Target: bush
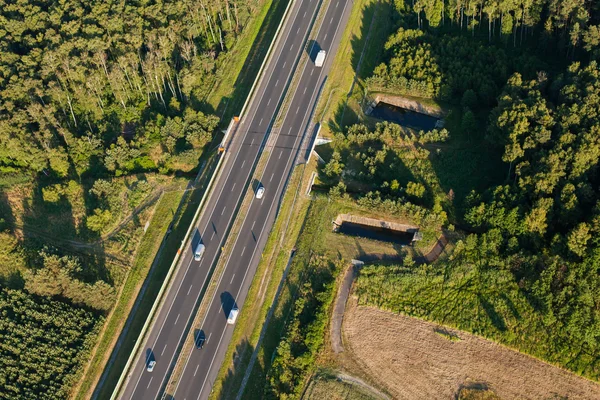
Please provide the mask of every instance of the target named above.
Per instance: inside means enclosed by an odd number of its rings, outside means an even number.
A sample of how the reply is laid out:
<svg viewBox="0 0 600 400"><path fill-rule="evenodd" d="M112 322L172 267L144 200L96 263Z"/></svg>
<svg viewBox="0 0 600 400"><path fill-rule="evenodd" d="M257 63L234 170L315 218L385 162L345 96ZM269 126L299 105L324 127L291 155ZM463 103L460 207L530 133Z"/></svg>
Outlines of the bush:
<svg viewBox="0 0 600 400"><path fill-rule="evenodd" d="M91 230L97 233L101 233L108 225L112 219L112 215L109 210L95 209L93 215L87 217L86 226Z"/></svg>

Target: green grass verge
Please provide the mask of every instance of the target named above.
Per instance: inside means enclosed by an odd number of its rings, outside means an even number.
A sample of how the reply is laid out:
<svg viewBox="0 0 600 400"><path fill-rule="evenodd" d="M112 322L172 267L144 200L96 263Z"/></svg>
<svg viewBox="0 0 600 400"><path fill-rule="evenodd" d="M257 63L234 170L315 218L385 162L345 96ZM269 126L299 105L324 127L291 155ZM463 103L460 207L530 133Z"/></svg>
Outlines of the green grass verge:
<svg viewBox="0 0 600 400"><path fill-rule="evenodd" d="M383 53L383 48L380 44L385 43L392 28L391 14L392 8L391 3L374 0L356 0L341 40L340 45L331 69L316 115L320 116L324 123L321 134L327 137L342 127L359 121L360 109L360 101L364 94L363 80L370 75L375 67L379 62ZM347 95L351 88L355 75L357 75L357 82L346 105ZM365 45L370 30L369 43L375 45ZM362 60L358 67L362 54ZM377 23L371 24L372 20Z"/></svg>
<svg viewBox="0 0 600 400"><path fill-rule="evenodd" d="M245 28L239 40L220 65L218 73L218 82L207 99L207 104L214 110L224 123L228 123L231 118L239 113L248 95L262 64L287 5L290 0L265 0L260 4L256 6L260 11Z"/></svg>
<svg viewBox="0 0 600 400"><path fill-rule="evenodd" d="M75 398L82 399L90 397L90 391L101 373L106 363L106 357L111 355L107 353L112 349L115 340L122 328L132 306L132 302L138 292L141 283L147 275L153 260L174 213L184 192L171 192L163 194L155 208L154 214L147 231L143 237L138 249L135 261L126 279L116 305L106 324L96 348L95 354L90 362L88 370ZM167 263L159 263L155 276L164 275L165 265L169 268ZM170 252L166 251L163 255Z"/></svg>
<svg viewBox="0 0 600 400"><path fill-rule="evenodd" d="M214 385L212 399L228 399L236 396L253 352L258 342L262 327L289 259L290 253L299 234L309 202L300 192L294 201L295 194L299 184L304 180L304 166L299 166L294 170L279 213L267 242L245 303L244 310L239 319L225 357L226 361L241 356L235 364L226 363L222 365ZM295 218L289 218L290 214Z"/></svg>
<svg viewBox="0 0 600 400"><path fill-rule="evenodd" d="M207 162L207 166L197 190L189 191L180 210L176 215L178 205L184 194L182 191L165 192L157 209L138 251L135 263L128 277L115 309L108 322L106 331L100 340L100 344L76 397L78 399L89 398L89 392L105 366L117 335L119 335L143 281L147 278L149 269L170 223L173 223L172 231L166 240L163 248L156 261L156 265L143 298L138 305L133 318L114 359L110 364L104 383L97 393L99 399L109 398L126 364L130 354L158 294L168 271L191 222L216 164L217 157L212 157Z"/></svg>
<svg viewBox="0 0 600 400"><path fill-rule="evenodd" d="M305 281L305 266L309 264L310 257L314 253L322 253L327 245L323 239L323 235L330 223L331 219L337 212L337 206L333 203L329 203L325 197L318 197L311 202L306 214L295 214L296 223L303 226L296 242L297 251L294 257L286 280L280 295L276 302L273 315L266 329L265 335L258 352L258 356L243 394L243 399L253 399L262 398L268 371L271 365L273 355L280 342L289 314L294 302L298 287Z"/></svg>

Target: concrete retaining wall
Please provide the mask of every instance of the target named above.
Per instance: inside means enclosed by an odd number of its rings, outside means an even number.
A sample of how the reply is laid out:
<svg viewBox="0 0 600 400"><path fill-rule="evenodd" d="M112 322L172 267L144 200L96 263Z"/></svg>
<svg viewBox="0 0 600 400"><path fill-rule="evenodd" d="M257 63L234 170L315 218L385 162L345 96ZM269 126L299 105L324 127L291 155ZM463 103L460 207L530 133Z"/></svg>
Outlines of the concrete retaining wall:
<svg viewBox="0 0 600 400"><path fill-rule="evenodd" d="M443 118L447 115L447 111L443 110L442 108L431 105L426 105L405 97L385 94L376 94L370 105L369 110L365 113L369 114L369 111L376 106L379 102L383 102L389 104L408 110L438 118Z"/></svg>
<svg viewBox="0 0 600 400"><path fill-rule="evenodd" d="M403 224L370 218L352 215L350 214L339 214L334 222L333 231L336 233L343 222L349 222L357 224L382 228L398 231L412 233L418 232L419 228L418 226Z"/></svg>

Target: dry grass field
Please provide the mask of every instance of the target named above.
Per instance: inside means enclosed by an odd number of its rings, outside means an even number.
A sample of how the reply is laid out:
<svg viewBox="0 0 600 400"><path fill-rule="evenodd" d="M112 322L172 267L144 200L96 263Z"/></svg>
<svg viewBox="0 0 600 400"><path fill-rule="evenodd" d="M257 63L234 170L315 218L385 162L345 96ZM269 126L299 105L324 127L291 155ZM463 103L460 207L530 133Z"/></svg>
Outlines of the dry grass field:
<svg viewBox="0 0 600 400"><path fill-rule="evenodd" d="M600 385L538 360L479 337L459 331L447 330L435 324L369 307L357 307L356 300L351 297L348 302L343 324L344 346L354 360L377 384L386 389L395 399L453 399L466 394L464 389L475 386L487 387L501 399L600 399Z"/></svg>
<svg viewBox="0 0 600 400"><path fill-rule="evenodd" d="M381 398L366 388L357 383L339 378L334 376L316 376L311 381L302 399L307 400L380 400Z"/></svg>

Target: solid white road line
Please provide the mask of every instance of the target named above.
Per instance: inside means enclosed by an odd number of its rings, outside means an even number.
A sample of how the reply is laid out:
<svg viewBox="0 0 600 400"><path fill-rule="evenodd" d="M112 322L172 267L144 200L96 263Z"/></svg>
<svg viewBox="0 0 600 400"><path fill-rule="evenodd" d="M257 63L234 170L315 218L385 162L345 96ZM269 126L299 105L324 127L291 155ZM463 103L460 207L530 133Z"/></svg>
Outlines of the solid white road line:
<svg viewBox="0 0 600 400"><path fill-rule="evenodd" d="M260 96L261 97L256 97L252 100L262 98L262 97L266 91L269 85L268 86L268 83L263 86L263 88L262 92ZM279 61L283 53L284 53L282 48L280 50L277 56L277 60L275 60L275 64L276 66ZM167 318L165 318L162 325L154 344L155 344L158 339L159 338ZM221 186L221 190L218 195L215 204L218 204L222 194L224 186ZM246 138L248 133L249 133L249 129L246 129L242 138L241 144L242 143L243 145L243 143ZM259 107L257 106L254 110L250 119L251 121L255 117ZM227 181L233 169L234 168L230 168L225 178L225 182ZM132 397L135 393L135 391L140 379L141 379L142 374L141 373L135 386L132 395ZM181 287L181 285L185 279L183 279L182 280L179 286L174 298L175 299L177 298L179 290ZM212 218L215 210L214 207L209 218L208 219L206 224L208 225L208 223ZM286 43L289 37L290 33L289 31L288 31L285 38L282 43ZM237 160L237 155L241 154L239 152L238 152L232 162L233 164L231 165L234 165ZM170 306L166 316L168 316L173 305L174 301L172 302ZM298 8L294 17L293 19L294 21L297 16L299 11L299 8ZM269 78L273 75L273 70L271 70L268 80L266 82L269 82ZM186 362L186 366L184 366L184 371L185 369L189 360L189 356ZM244 160L242 164L242 169L245 164L246 160ZM187 267L189 271L189 267L191 264L192 260L190 260L190 262ZM205 278L201 286L203 286L206 281L206 276ZM176 387L175 390L176 392L179 385L179 381ZM216 257L216 254L211 263L211 265L214 261ZM291 71L288 74L288 78L290 77ZM187 274L187 269L185 275L184 273L184 278ZM191 313L188 317L188 320L190 316L191 318ZM172 361L174 355L171 358ZM222 339L223 334L222 336L221 334L221 339ZM213 363L214 361L214 356L213 358ZM178 339L181 340L181 337ZM259 104L260 106L260 102L259 100ZM211 298L211 302L212 304L212 300ZM212 363L211 361L211 365L212 367ZM164 382L164 378L163 376L163 380ZM221 340L218 342L220 343ZM216 357L216 352L215 355ZM206 382L206 377L205 380ZM162 386L162 381L161 384ZM203 385L204 387L204 382Z"/></svg>
<svg viewBox="0 0 600 400"><path fill-rule="evenodd" d="M206 383L206 381L209 375L209 373L207 373L203 382L201 389L197 398L197 400L199 400L202 394L203 389ZM224 328L219 341L217 345L217 349L218 349L222 340L227 327L227 323ZM213 357L209 366L208 371L212 370L211 369L218 351L215 351Z"/></svg>
<svg viewBox="0 0 600 400"><path fill-rule="evenodd" d="M208 374L207 374L201 388L198 398L199 399L202 394L202 391L206 383L207 377L208 379ZM214 362L217 352L215 352L211 361L211 363L209 366L209 371L210 371ZM217 349L219 347L226 329L228 325L225 325L225 329L224 329L218 344ZM244 280L245 280L248 270L247 268L245 275L244 276ZM281 50L278 55L279 58L282 54ZM189 361L189 357L187 361L186 362L186 366ZM228 177L231 172L231 169L228 173ZM255 251L256 251L256 246L253 253L253 256ZM214 299L214 296L212 300L211 298L211 304ZM266 86L263 92L263 94L266 90ZM293 48L293 44L290 48L291 49ZM243 282L245 281L242 281L242 288L243 286ZM219 197L217 201L220 199L220 194ZM219 283L216 285L220 285L220 281ZM179 381L177 385L178 387L179 385ZM176 392L177 390L177 386L175 390ZM280 183L279 187L281 185L281 181ZM227 264L229 263L228 259ZM288 35L289 37L289 33L288 31ZM236 241L237 243L237 239L236 237ZM239 292L238 290L238 294L239 296ZM209 307L210 309L210 305L209 303ZM286 39L287 41L287 36ZM291 70L290 73L291 75ZM289 78L289 73L288 76ZM291 132L291 127L290 130ZM235 248L235 243L234 246ZM241 286L240 289L241 291ZM184 368L185 370L185 365Z"/></svg>
<svg viewBox="0 0 600 400"><path fill-rule="evenodd" d="M189 262L185 272L171 303L162 324L157 336L156 337L150 348L152 349L156 347L156 344L161 334L168 317L177 297L182 285L189 270L189 268L194 258L191 258ZM131 395L130 400L134 396L140 381L143 375L143 370L139 376L133 391ZM141 356L139 360L142 360Z"/></svg>

